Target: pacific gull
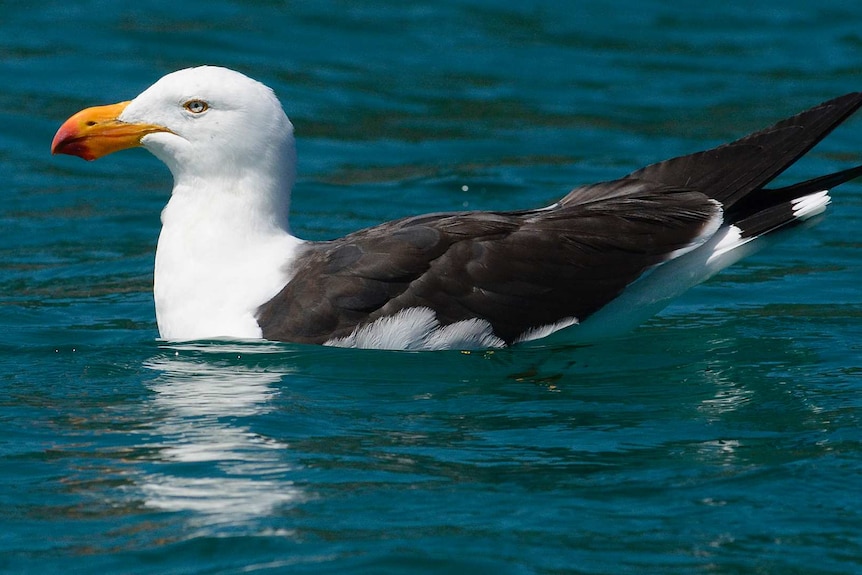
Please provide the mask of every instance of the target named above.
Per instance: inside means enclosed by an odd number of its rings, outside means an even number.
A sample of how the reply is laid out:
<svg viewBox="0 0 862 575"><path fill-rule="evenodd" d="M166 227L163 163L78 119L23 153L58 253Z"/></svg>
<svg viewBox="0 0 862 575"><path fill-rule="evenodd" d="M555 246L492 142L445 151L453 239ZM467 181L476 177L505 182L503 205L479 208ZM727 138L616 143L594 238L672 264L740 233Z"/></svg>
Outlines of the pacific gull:
<svg viewBox="0 0 862 575"><path fill-rule="evenodd" d="M830 201L828 189L862 174L862 166L770 190L766 186L861 106L862 92L841 96L723 146L653 164L616 180L579 186L550 206L519 211L447 212L397 219L329 241L304 241L291 234L288 221L290 195L295 179L295 143L292 125L272 89L237 72L220 67L204 66L171 72L131 101L83 110L64 122L52 142L52 153L72 154L90 161L122 149L143 146L169 166L175 185L164 212L155 260L154 295L160 337L170 340L251 338L353 347L415 350L495 348L535 340L565 330L566 337L582 341L628 331L664 307L670 300L762 246L781 232L822 213Z"/></svg>

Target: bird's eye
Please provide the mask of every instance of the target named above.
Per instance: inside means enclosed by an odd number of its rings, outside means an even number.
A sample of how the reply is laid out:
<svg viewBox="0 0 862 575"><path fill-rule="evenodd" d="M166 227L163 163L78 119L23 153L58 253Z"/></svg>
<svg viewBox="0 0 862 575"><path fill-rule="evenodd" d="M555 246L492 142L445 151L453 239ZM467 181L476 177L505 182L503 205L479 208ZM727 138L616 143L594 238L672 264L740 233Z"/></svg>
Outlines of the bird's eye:
<svg viewBox="0 0 862 575"><path fill-rule="evenodd" d="M194 114L200 114L208 110L209 106L206 102L198 99L194 99L189 101L184 104L184 108L190 112Z"/></svg>

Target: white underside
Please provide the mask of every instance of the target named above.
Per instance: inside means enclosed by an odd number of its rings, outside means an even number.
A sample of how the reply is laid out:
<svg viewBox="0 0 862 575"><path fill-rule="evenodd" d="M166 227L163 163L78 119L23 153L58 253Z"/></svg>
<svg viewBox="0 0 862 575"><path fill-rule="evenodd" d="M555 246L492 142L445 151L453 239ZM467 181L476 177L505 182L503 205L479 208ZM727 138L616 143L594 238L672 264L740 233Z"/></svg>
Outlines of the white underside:
<svg viewBox="0 0 862 575"><path fill-rule="evenodd" d="M506 343L494 335L490 323L483 319L471 319L443 326L439 322L434 311L426 307L417 307L403 310L391 316L383 317L369 324L357 328L349 336L329 340L324 344L331 346L372 349L411 350L470 349L503 347Z"/></svg>
<svg viewBox="0 0 862 575"><path fill-rule="evenodd" d="M349 336L328 340L325 345L351 348L426 351L449 349L484 349L505 347L505 342L494 334L490 323L483 319L470 319L443 326L438 320L434 311L426 307L417 307L403 310L394 315L381 318L369 324L356 328ZM530 341L541 338L577 323L577 318L567 318L555 323L529 329L517 339L516 343Z"/></svg>

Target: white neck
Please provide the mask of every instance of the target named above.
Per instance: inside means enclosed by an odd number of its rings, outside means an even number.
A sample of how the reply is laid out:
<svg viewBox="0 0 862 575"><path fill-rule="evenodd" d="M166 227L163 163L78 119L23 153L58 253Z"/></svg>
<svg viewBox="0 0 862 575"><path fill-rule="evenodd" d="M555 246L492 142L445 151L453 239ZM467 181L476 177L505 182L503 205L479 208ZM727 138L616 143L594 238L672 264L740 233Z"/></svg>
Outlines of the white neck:
<svg viewBox="0 0 862 575"><path fill-rule="evenodd" d="M154 287L157 320L161 338L178 340L222 337L243 338L261 338L261 331L255 318L257 308L277 294L289 279L288 265L301 241L289 234L287 223L289 192L278 179L240 178L230 181L219 179L177 178L173 194L162 214L162 228L156 253Z"/></svg>
<svg viewBox="0 0 862 575"><path fill-rule="evenodd" d="M160 334L164 339L261 338L261 332L255 317L258 307L278 293L289 280L289 265L301 241L290 234L288 224L290 194L295 176L295 144L292 127L273 94L266 92L257 104L259 112L245 117L235 126L230 111L213 110L212 120L221 118L225 123L204 124L189 130L192 139L170 131L148 134L141 139L141 144L165 163L174 175L174 186L171 198L162 213L162 227L155 260L154 295ZM230 146L224 144L225 133L231 134Z"/></svg>

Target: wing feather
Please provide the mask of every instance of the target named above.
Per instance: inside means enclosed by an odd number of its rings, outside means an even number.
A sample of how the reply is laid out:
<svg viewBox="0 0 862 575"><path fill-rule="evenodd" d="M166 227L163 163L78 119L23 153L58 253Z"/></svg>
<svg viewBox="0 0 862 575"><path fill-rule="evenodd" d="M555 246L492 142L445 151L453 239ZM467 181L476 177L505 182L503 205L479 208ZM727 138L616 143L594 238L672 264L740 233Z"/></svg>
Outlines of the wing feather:
<svg viewBox="0 0 862 575"><path fill-rule="evenodd" d="M529 330L573 317L582 320L601 308L644 272L698 241L712 223L722 216L718 205L701 193L633 180L607 183L604 196L596 185L580 201L571 198L557 209L515 212L478 212L444 213L400 220L351 234L341 239L309 245L295 263L295 276L276 297L260 308L257 318L267 339L320 343L351 334L356 328L407 309L425 307L432 309L442 326L474 318L489 321L496 336L510 344Z"/></svg>

